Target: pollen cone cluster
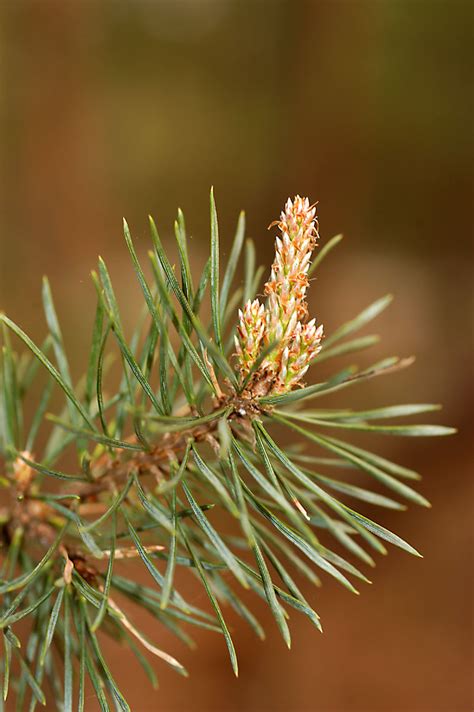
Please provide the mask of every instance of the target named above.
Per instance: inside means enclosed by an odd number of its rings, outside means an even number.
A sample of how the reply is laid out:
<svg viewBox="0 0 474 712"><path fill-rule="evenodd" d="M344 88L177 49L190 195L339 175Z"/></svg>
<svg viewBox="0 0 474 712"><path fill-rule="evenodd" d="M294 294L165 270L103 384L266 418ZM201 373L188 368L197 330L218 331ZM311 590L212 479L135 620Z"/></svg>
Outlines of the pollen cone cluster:
<svg viewBox="0 0 474 712"><path fill-rule="evenodd" d="M323 332L323 325L317 326L315 318L309 321L306 297L310 260L318 238L316 208L310 205L308 198L296 196L293 201L289 198L277 223L281 234L276 239L276 252L269 279L265 285L266 305L260 304L259 300L249 301L239 313L238 333L235 338L237 357L237 366L243 380L248 379L246 390L250 395L259 396L274 393L284 393L299 385L312 360L319 351Z"/></svg>

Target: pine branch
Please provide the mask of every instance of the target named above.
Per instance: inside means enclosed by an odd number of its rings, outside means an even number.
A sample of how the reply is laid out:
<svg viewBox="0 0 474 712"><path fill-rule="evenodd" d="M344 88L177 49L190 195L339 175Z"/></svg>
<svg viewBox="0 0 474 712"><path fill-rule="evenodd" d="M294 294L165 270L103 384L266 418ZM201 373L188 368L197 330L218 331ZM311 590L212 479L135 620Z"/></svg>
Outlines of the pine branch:
<svg viewBox="0 0 474 712"><path fill-rule="evenodd" d="M241 212L227 266L220 269L217 212L212 191L210 258L198 280L191 272L184 216L180 211L174 227L179 265L175 272L152 219L150 263L148 270L139 262L128 225L124 223L125 241L143 297L143 312L130 339L126 336L112 280L103 259L92 276L98 297L85 376L74 384L50 285L44 281L43 302L48 332L41 347L7 316L1 315L3 341L0 377L0 443L4 466L0 479L5 503L0 510L0 625L3 649L1 668L3 700L16 691L18 710L46 703L46 680L54 691L58 709L84 708L85 683L89 677L102 710L112 702L123 711L129 708L100 649L103 634L125 644L156 687L155 667L141 649L186 675L183 665L135 627L133 609L117 604L116 593L146 610L187 645L193 643L189 631L194 625L223 636L235 675L238 670L237 656L224 613L229 605L263 638L263 627L239 597L239 588L250 589L266 601L286 645L291 646L288 608L302 613L321 631L320 617L300 591L298 577L318 586L321 571L354 593L356 583L369 580L352 562L373 567L374 561L366 549L385 554L384 541L419 556L413 546L353 508L353 501L402 510L406 501L427 506L425 498L405 482L420 479L416 472L343 439L347 431L409 436L448 435L454 430L440 425L390 424L385 421L438 409L430 404L393 405L360 411L314 407L314 400L408 366L413 359L388 358L367 369L347 368L312 386L302 383L311 365L316 372L318 362L365 349L377 342L377 336L352 336L388 307L391 297L383 297L323 340L323 327L309 318L306 297L310 276L342 238L336 235L311 259L319 239L315 206L298 197L287 203L278 223L275 260L265 287L266 301L254 299L263 272L255 267L254 243L245 239L245 216ZM192 574L209 599L208 610L198 609L182 597L176 584L178 568ZM390 497L345 481L347 468L361 470L392 491ZM126 562L140 562L149 575L147 586L117 572L117 561ZM32 420L25 420L23 407L37 378L43 387ZM121 376L117 385L109 375L112 340L120 356ZM54 416L46 412L54 390L61 392L65 403ZM15 632L18 622L30 621L28 638L21 641ZM244 264L244 286L235 283L242 252ZM211 318L200 314L206 293L210 296ZM291 447L278 442L282 427L291 435ZM221 528L223 513L238 526ZM332 549L331 542L348 553L348 560ZM27 349L18 356L13 340ZM74 457L77 465L66 471Z"/></svg>

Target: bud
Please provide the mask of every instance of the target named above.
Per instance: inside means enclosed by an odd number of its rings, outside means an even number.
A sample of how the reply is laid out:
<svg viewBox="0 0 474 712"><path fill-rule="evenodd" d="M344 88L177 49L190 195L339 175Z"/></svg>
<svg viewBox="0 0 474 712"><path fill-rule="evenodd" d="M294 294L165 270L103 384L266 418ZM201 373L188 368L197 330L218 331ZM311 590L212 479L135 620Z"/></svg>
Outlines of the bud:
<svg viewBox="0 0 474 712"><path fill-rule="evenodd" d="M238 366L242 375L246 376L256 361L258 356L265 329L265 312L264 305L260 303L257 298L252 302L249 300L245 305L243 310L239 310L239 324L237 328L238 334L234 338L238 360Z"/></svg>
<svg viewBox="0 0 474 712"><path fill-rule="evenodd" d="M24 492L28 490L31 483L34 478L34 472L31 467L21 458L24 457L27 459L32 459L31 453L23 450L13 463L13 476L19 491Z"/></svg>
<svg viewBox="0 0 474 712"><path fill-rule="evenodd" d="M305 297L309 282L307 277L312 253L319 237L315 206L310 204L308 199L296 196L293 201L289 198L277 224L281 234L275 240L275 256L269 279L265 285L267 300L265 309L257 300L247 303L243 311L239 311L240 321L236 343L239 370L243 375L247 374L257 359L260 349L271 344L277 345L264 360L253 379L253 393L260 393L261 389L257 387L259 374L268 386L270 392L286 392L299 384L311 361L319 352L323 329L322 325L317 327L314 319L307 323L308 308Z"/></svg>

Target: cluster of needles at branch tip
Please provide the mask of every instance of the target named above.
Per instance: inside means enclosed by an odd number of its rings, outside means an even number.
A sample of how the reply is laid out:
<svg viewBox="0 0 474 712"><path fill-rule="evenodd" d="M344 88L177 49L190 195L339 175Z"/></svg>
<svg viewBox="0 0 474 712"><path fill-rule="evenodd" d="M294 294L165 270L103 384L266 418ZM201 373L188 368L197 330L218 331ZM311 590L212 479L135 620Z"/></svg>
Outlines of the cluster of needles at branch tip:
<svg viewBox="0 0 474 712"><path fill-rule="evenodd" d="M43 282L42 300L48 332L40 346L5 314L0 314L1 339L0 380L0 641L0 709L15 694L17 709L32 712L38 704L84 711L88 678L101 710L130 708L107 662L102 646L105 635L114 639L141 667L156 689L155 658L186 675L185 666L159 644L161 626L172 632L178 644L194 647L193 628L221 635L236 676L239 665L226 611L231 608L262 640L264 629L241 596L241 588L264 599L285 644L290 647L289 613L304 615L317 630L323 630L315 606L322 573L356 594L355 582L369 582L361 567L375 565L373 554L385 554L387 542L419 557L412 545L358 510L367 506L403 511L408 503L430 505L414 487L421 475L372 451L351 437L366 434L416 437L446 435L455 431L442 425L392 421L438 410L439 406L425 403L397 404L360 410L330 407L330 396L411 365L412 359L389 357L367 367L347 366L309 385L303 384L323 361L363 351L378 341L376 334L356 335L388 306L392 296L382 297L328 335L308 312L307 293L310 278L342 238L338 235L320 247L316 209L306 197L288 200L277 223L275 258L260 301L262 268L257 267L254 243L245 236L245 215L241 212L225 268L221 266L217 210L212 190L210 198L210 255L200 276L193 271L184 214L179 210L174 228L177 265L173 266L152 218L149 268L142 266L126 221L123 234L144 303L132 335L127 337L111 275L103 258L92 276L97 302L85 375L75 381L48 279ZM182 577L189 576L205 595L188 600L180 591ZM158 623L144 634L134 622L139 608ZM375 486L355 484L358 472ZM26 349L18 354L15 341Z"/></svg>

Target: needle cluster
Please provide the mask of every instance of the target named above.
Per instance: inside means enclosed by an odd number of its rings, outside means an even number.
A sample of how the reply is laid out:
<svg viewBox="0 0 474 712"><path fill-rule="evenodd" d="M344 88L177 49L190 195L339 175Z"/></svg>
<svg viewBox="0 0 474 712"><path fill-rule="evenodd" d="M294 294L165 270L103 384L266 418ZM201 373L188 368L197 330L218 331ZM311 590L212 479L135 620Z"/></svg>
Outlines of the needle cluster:
<svg viewBox="0 0 474 712"><path fill-rule="evenodd" d="M367 570L388 542L418 556L412 545L364 514L365 504L402 511L407 503L429 505L413 486L420 474L352 441L368 432L386 436L434 436L454 432L442 425L393 423L398 418L437 410L431 404L399 404L361 409L330 407L331 395L408 366L412 359L387 358L368 367L339 367L327 378L318 377L318 363L367 348L378 340L374 334L355 336L390 303L390 295L379 299L323 339L323 327L308 317L307 293L312 275L341 238L332 238L312 257L318 241L317 213L306 197L288 200L277 224L276 252L262 303L255 296L261 289L253 242L245 238L245 216L241 213L227 264L220 266L217 212L212 191L210 207L210 256L200 276L192 269L184 217L180 210L175 225L177 271L167 254L152 218L149 268L142 267L126 222L125 241L144 302L133 333L126 335L110 272L102 259L92 277L98 299L83 377L73 376L50 286L44 279L42 295L47 333L37 344L9 317L0 314L2 348L0 366L0 709L16 695L16 709L32 712L38 704L67 711L84 709L88 678L102 710L130 708L104 656L103 639L109 636L137 661L156 688L158 661L186 675L179 651L164 651L159 644L161 625L176 634L176 646L192 646L192 629L202 629L221 637L236 675L239 663L225 612L232 607L260 639L265 636L263 627L239 596L244 588L264 599L286 645L291 645L289 615L304 615L315 629L322 630L318 609L320 575L328 576L352 592L367 580ZM205 606L197 607L179 591L177 571L185 572L205 593ZM134 623L137 608L148 613L151 624L146 635ZM357 472L370 477L374 487L355 485ZM114 359L120 366L119 382L109 368ZM139 584L138 567L142 567L149 581ZM211 315L201 313L208 293ZM304 387L302 378L317 378Z"/></svg>

